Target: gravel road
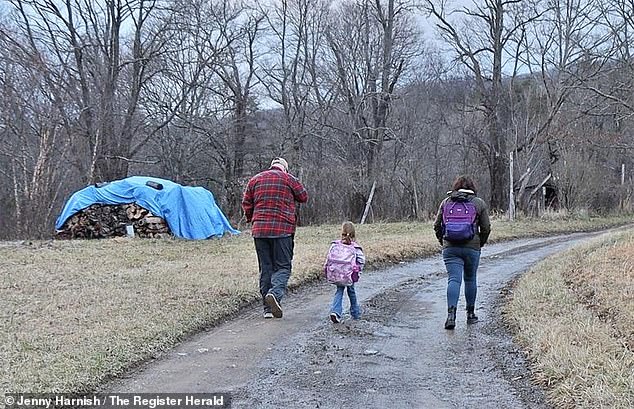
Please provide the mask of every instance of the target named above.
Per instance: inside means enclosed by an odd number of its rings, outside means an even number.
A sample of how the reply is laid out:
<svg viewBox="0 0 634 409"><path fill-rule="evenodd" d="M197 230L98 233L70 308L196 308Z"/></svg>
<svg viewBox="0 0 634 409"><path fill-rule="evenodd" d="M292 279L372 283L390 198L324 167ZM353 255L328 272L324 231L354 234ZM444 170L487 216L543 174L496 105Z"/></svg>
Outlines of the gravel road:
<svg viewBox="0 0 634 409"><path fill-rule="evenodd" d="M364 273L356 288L365 314L360 321L345 320L342 324L333 324L328 320L329 304L335 288L326 284L315 284L289 294L284 301L284 319L263 320L260 308L252 307L226 322L191 338L160 358L140 367L125 378L108 385L104 392L184 392L231 393L233 408L547 408L543 391L531 384L522 351L514 344L500 317L499 307L511 281L528 268L544 258L594 237L600 233L590 233L515 241L487 246L483 249L478 278L477 324L467 326L463 295L460 301L456 329L450 332L443 329L446 312L446 275L440 255L430 258Z"/></svg>

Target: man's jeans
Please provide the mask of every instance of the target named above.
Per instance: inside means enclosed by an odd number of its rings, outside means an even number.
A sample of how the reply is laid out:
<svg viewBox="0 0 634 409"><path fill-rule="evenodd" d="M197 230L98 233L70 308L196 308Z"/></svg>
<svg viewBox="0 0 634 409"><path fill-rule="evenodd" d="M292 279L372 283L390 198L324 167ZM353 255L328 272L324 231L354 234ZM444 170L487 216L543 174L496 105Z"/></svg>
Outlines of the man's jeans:
<svg viewBox="0 0 634 409"><path fill-rule="evenodd" d="M260 276L260 290L263 300L267 293L272 293L280 303L286 292L286 287L291 274L292 263L294 244L294 236L279 238L254 238L255 246L258 259ZM264 303L266 312L268 308Z"/></svg>
<svg viewBox="0 0 634 409"><path fill-rule="evenodd" d="M357 300L356 293L354 285L349 286L338 286L333 300L331 308L331 312L335 313L340 317L342 317L343 301L343 295L346 288L350 302L350 313L353 319L359 319L361 316L361 310Z"/></svg>
<svg viewBox="0 0 634 409"><path fill-rule="evenodd" d="M457 307L462 280L464 277L465 287L465 297L467 306L475 306L477 291L477 273L480 257L480 250L476 250L468 247L446 247L442 252L445 265L448 273L447 302L448 307Z"/></svg>

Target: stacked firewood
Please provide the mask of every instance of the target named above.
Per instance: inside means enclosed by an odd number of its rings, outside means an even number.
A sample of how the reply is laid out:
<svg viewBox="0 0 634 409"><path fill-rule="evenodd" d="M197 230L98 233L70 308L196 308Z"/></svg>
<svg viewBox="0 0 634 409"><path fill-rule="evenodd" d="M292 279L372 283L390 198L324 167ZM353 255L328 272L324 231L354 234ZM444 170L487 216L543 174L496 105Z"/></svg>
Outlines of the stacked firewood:
<svg viewBox="0 0 634 409"><path fill-rule="evenodd" d="M61 239L70 239L83 238L90 239L129 236L133 233L135 237L150 238L163 238L172 237L171 231L163 218L154 215L146 209L133 203L118 205L108 205L94 204L70 217L62 227L62 229L55 232L55 237Z"/></svg>

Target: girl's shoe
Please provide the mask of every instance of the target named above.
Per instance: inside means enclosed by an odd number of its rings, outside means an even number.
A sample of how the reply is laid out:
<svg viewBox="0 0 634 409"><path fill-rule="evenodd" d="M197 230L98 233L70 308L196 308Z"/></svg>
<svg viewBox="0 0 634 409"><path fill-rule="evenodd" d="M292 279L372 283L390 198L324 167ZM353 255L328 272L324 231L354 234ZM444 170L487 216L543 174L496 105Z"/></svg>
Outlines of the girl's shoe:
<svg viewBox="0 0 634 409"><path fill-rule="evenodd" d="M334 323L341 323L342 321L341 317L336 313L334 312L330 314L330 320Z"/></svg>

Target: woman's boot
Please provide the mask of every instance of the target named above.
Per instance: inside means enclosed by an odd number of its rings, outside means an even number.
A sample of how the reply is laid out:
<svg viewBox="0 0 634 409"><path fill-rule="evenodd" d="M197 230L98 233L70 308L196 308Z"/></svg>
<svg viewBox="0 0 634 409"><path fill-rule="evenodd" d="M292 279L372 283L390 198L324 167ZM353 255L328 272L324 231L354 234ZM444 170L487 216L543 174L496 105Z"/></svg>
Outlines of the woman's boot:
<svg viewBox="0 0 634 409"><path fill-rule="evenodd" d="M467 306L467 324L474 324L478 322L478 318L475 314L474 312L475 308L474 306Z"/></svg>
<svg viewBox="0 0 634 409"><path fill-rule="evenodd" d="M457 307L453 306L448 308L448 313L444 328L450 330L455 328L456 310L456 308Z"/></svg>

